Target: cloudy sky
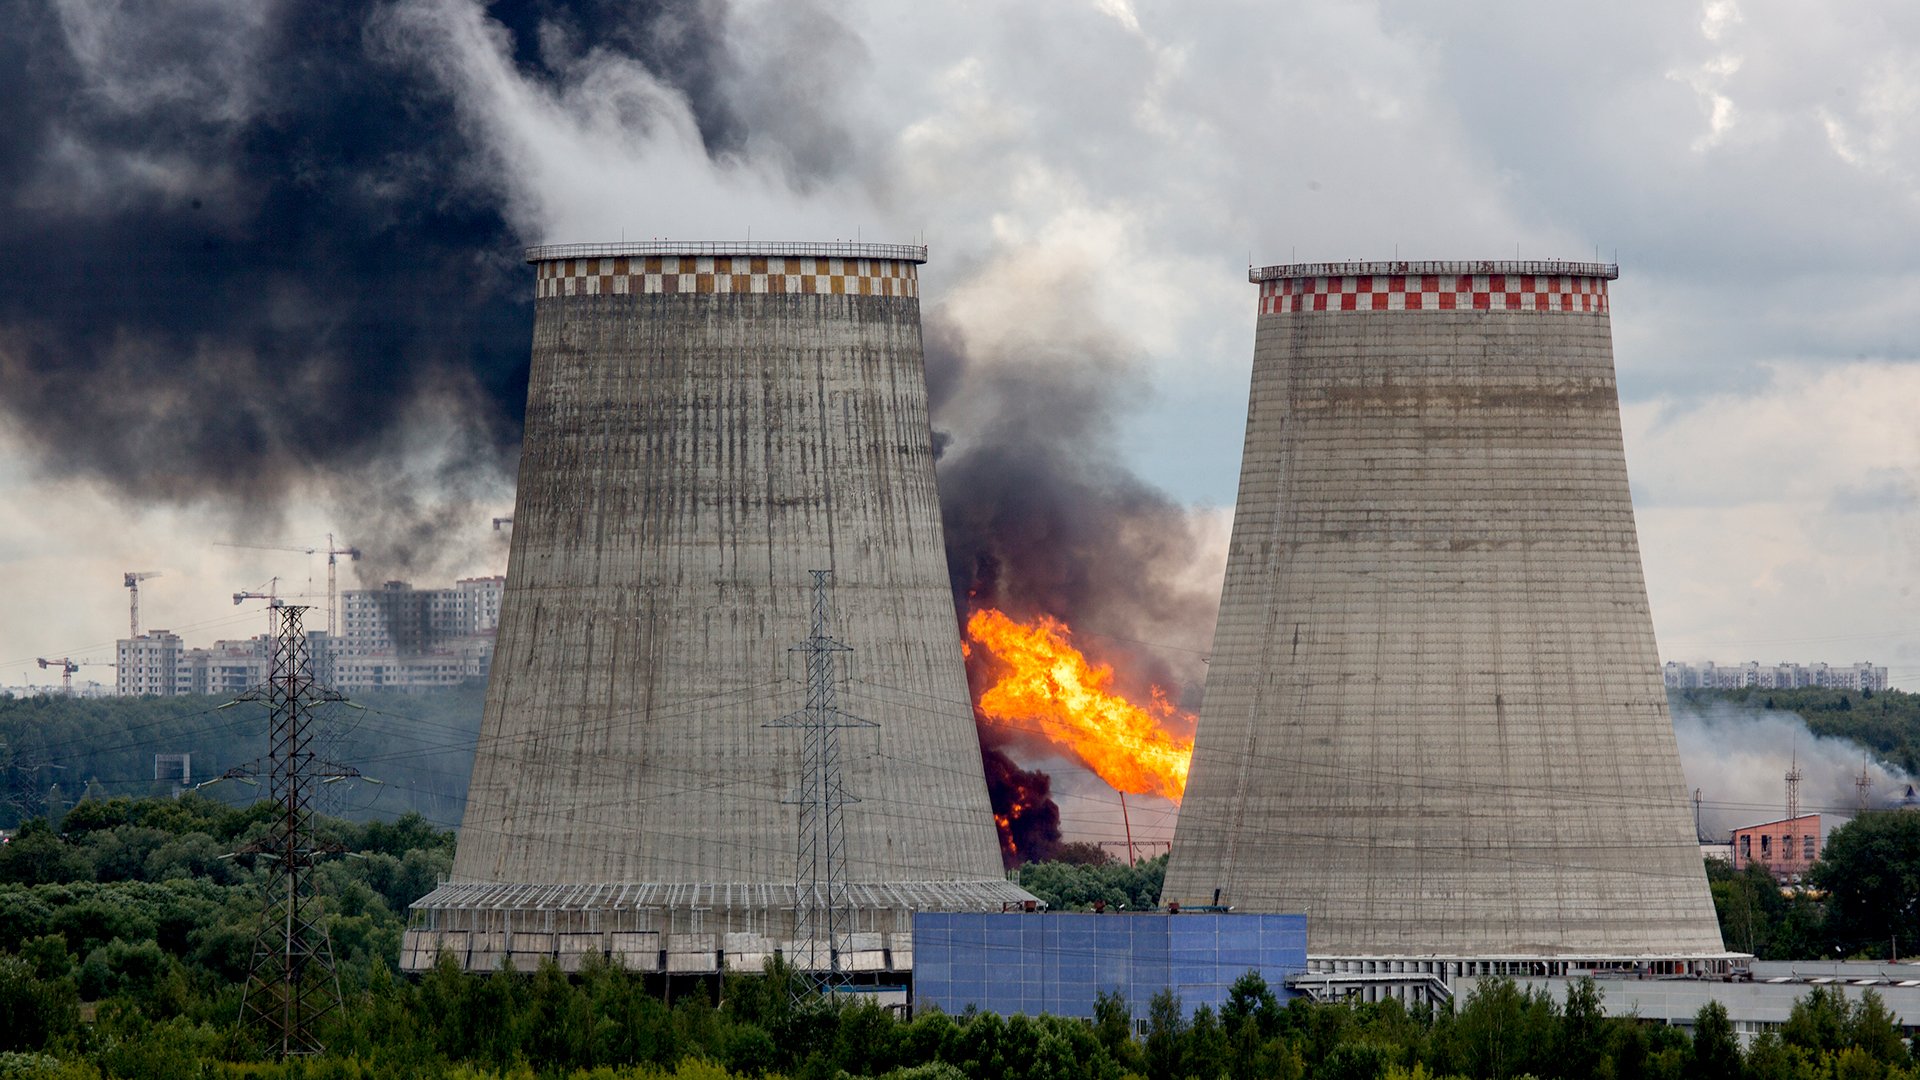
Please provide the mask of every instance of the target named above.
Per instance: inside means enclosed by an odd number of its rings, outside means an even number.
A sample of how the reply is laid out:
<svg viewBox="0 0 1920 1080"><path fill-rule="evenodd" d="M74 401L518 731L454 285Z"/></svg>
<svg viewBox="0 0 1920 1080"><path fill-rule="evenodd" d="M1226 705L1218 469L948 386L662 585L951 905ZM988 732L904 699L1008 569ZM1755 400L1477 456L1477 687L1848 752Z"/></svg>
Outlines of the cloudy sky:
<svg viewBox="0 0 1920 1080"><path fill-rule="evenodd" d="M107 660L127 621L122 570L150 570L143 620L201 641L255 631L264 615L229 598L278 574L286 592L321 586L325 565L300 554L216 548L216 540L315 546L330 532L379 554L359 571L429 583L505 567L490 517L507 512L532 278L514 258L520 243L650 238L923 240L932 248L921 291L929 330L968 358L936 417L959 449L990 424L992 374L1036 368L1101 387L1086 447L1190 510L1191 557L1169 572L1200 596L1216 590L1237 476L1255 312L1247 263L1361 258L1618 258L1613 321L1630 469L1656 627L1667 659L1878 661L1920 689L1915 405L1920 395L1920 10L1906 3L1627 2L1593 5L1047 0L641 5L395 0L308 7L267 0L46 0L0 54L15 112L0 135L0 381L0 684L42 680L35 656ZM1176 659L1204 648L1212 625L1191 619L1161 630Z"/></svg>

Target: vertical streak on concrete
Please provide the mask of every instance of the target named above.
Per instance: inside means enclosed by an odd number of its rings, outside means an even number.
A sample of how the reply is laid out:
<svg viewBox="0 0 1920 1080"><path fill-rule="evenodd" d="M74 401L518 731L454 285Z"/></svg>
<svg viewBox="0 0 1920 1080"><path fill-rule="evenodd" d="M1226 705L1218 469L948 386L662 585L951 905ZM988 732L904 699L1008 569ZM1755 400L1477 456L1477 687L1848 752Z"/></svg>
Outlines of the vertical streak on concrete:
<svg viewBox="0 0 1920 1080"><path fill-rule="evenodd" d="M1723 950L1699 859L1659 670L1625 469L1606 298L1613 267L1560 264L1338 264L1263 269L1250 410L1226 581L1189 785L1178 825L1164 896L1192 904L1221 899L1248 912L1305 912L1315 955L1714 954Z"/></svg>
<svg viewBox="0 0 1920 1080"><path fill-rule="evenodd" d="M456 881L520 883L793 883L800 747L793 733L763 726L805 701L805 675L791 648L808 630L809 569L834 569L835 634L855 649L842 707L879 725L845 736L846 784L862 801L843 812L852 882L1001 881L1000 865L946 578L925 388L915 273L920 250L826 245L813 257L763 250L699 256L612 246L590 258L536 256L538 289L531 383L508 577L494 668L454 872Z"/></svg>

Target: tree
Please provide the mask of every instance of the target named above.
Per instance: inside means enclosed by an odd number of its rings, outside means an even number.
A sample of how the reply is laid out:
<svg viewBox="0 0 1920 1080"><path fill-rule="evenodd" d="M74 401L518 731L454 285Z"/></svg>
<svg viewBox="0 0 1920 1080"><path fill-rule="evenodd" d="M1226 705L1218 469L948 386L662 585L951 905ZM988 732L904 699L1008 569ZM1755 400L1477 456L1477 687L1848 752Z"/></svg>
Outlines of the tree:
<svg viewBox="0 0 1920 1080"><path fill-rule="evenodd" d="M1237 1031L1245 1021L1253 1021L1260 1039L1270 1039L1278 1033L1280 1025L1280 1007L1277 997L1259 972L1250 969L1238 978L1229 989L1227 1001L1221 1006L1220 1015L1222 1026L1229 1032Z"/></svg>
<svg viewBox="0 0 1920 1080"><path fill-rule="evenodd" d="M1098 900L1110 910L1148 910L1157 905L1167 860L1165 854L1131 867L1111 860L1098 864L1084 864L1061 861L1029 862L1020 867L1020 885L1047 903L1053 911L1090 910Z"/></svg>
<svg viewBox="0 0 1920 1080"><path fill-rule="evenodd" d="M1848 1046L1853 1010L1838 987L1815 987L1806 997L1796 1001L1779 1033L1784 1042L1811 1052L1817 1058Z"/></svg>
<svg viewBox="0 0 1920 1080"><path fill-rule="evenodd" d="M1099 1042L1113 1060L1124 1068L1131 1069L1136 1065L1137 1049L1132 1037L1132 1019L1126 999L1117 992L1097 991L1094 1010L1094 1032Z"/></svg>
<svg viewBox="0 0 1920 1080"><path fill-rule="evenodd" d="M38 1050L55 1036L74 1029L78 1020L78 997L71 978L42 979L31 963L21 958L0 954L0 1018L0 1051Z"/></svg>
<svg viewBox="0 0 1920 1080"><path fill-rule="evenodd" d="M1756 863L1736 872L1726 861L1710 859L1704 863L1723 938L1730 947L1753 954L1762 959L1789 959L1828 956L1826 905L1817 897L1803 893L1785 895L1766 868Z"/></svg>
<svg viewBox="0 0 1920 1080"><path fill-rule="evenodd" d="M1162 990L1150 1000L1144 1063L1148 1080L1180 1080L1184 1077L1183 1044L1187 1026L1183 1016L1180 999L1170 990Z"/></svg>
<svg viewBox="0 0 1920 1080"><path fill-rule="evenodd" d="M1558 1051L1560 1075L1568 1080L1585 1080L1596 1075L1605 1056L1605 1017L1602 1005L1602 994L1591 977L1581 979L1569 985L1561 1021Z"/></svg>
<svg viewBox="0 0 1920 1080"><path fill-rule="evenodd" d="M1314 1071L1315 1080L1380 1080L1386 1073L1391 1063L1391 1056L1386 1048L1367 1042L1348 1042L1337 1046Z"/></svg>
<svg viewBox="0 0 1920 1080"><path fill-rule="evenodd" d="M1053 852L1053 861L1084 866L1102 866L1111 864L1116 861L1112 855L1098 843L1082 841L1061 843Z"/></svg>
<svg viewBox="0 0 1920 1080"><path fill-rule="evenodd" d="M1848 1043L1884 1065L1907 1065L1911 1060L1898 1025L1879 994L1874 989L1867 989L1853 1009L1847 1025Z"/></svg>
<svg viewBox="0 0 1920 1080"><path fill-rule="evenodd" d="M1809 874L1812 885L1828 894L1828 931L1830 939L1844 951L1891 949L1898 938L1920 947L1920 828L1920 813L1879 813L1862 815L1832 832L1821 859Z"/></svg>
<svg viewBox="0 0 1920 1080"><path fill-rule="evenodd" d="M1788 1044L1778 1033L1770 1031L1758 1036L1747 1053L1746 1076L1751 1080L1813 1080L1817 1075L1814 1058L1803 1048Z"/></svg>
<svg viewBox="0 0 1920 1080"><path fill-rule="evenodd" d="M1488 1080L1508 1080L1530 1070L1535 1063L1549 1064L1555 1043L1553 1003L1549 996L1521 990L1511 978L1502 977L1482 981L1469 996L1453 1027L1465 1073Z"/></svg>
<svg viewBox="0 0 1920 1080"><path fill-rule="evenodd" d="M11 842L0 846L0 883L44 884L92 880L91 862L56 835L44 819L35 818L23 825Z"/></svg>
<svg viewBox="0 0 1920 1080"><path fill-rule="evenodd" d="M1712 1000L1696 1013L1688 1075L1696 1080L1741 1080L1742 1062L1737 1041L1727 1011L1721 1003Z"/></svg>
<svg viewBox="0 0 1920 1080"><path fill-rule="evenodd" d="M1216 1080L1226 1071L1229 1052L1227 1036L1210 1005L1200 1005L1189 1023L1182 1069L1184 1075Z"/></svg>

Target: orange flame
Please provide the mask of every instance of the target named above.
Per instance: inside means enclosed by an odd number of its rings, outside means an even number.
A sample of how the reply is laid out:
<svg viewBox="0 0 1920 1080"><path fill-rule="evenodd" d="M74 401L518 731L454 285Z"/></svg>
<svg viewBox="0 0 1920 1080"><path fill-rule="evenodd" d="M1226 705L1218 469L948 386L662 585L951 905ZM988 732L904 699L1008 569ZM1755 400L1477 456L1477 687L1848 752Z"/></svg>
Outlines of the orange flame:
<svg viewBox="0 0 1920 1080"><path fill-rule="evenodd" d="M1060 621L1043 615L1024 626L996 609L976 610L966 623L969 637L992 653L1003 669L996 683L981 695L976 705L986 718L1000 722L1033 724L1051 742L1074 755L1115 789L1126 793L1159 795L1179 803L1187 780L1193 740L1165 732L1160 721L1178 717L1191 723L1191 715L1179 712L1155 686L1148 705L1139 705L1111 691L1115 671L1107 664L1093 665L1070 642L1071 630Z"/></svg>

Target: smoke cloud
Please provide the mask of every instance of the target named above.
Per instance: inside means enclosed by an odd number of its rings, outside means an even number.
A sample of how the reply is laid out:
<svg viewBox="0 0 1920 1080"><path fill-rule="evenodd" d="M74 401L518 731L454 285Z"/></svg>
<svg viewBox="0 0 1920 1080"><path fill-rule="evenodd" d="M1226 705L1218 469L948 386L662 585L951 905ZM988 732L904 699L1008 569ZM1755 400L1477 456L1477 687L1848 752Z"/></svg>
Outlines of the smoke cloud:
<svg viewBox="0 0 1920 1080"><path fill-rule="evenodd" d="M498 550L484 524L509 498L525 398L532 307L522 245L649 236L854 238L862 221L921 219L921 209L883 210L918 173L895 160L894 132L867 124L868 46L820 3L676 0L352 0L317 6L282 0L52 0L20 9L0 43L0 91L14 114L0 140L0 340L0 419L51 477L95 481L128 501L229 514L243 536L266 538L293 502L320 504L363 558L345 567L362 585L433 580ZM1094 309L1103 267L1057 236L1010 240L941 269L953 303L927 313L927 343L953 586L963 614L976 603L1066 619L1083 649L1120 670L1123 693L1160 685L1194 708L1218 579L1191 581L1197 540L1190 514L1123 466L1121 416L1145 394L1137 356L1111 333L1076 321ZM995 798L1046 779L1007 760ZM1040 748L995 744L1037 760Z"/></svg>
<svg viewBox="0 0 1920 1080"><path fill-rule="evenodd" d="M961 615L979 607L996 607L1021 621L1043 613L1066 621L1083 651L1118 668L1125 692L1144 696L1149 685L1160 685L1190 709L1197 706L1203 656L1218 608L1217 581L1196 580L1194 569L1203 538L1192 511L1140 480L1121 460L1116 438L1130 385L1128 368L1108 352L1078 352L1055 343L1031 342L1012 354L971 354L956 350L963 338L945 327L928 341L929 384L966 403L934 407L936 421L959 419L935 435L944 445L939 474L950 578Z"/></svg>
<svg viewBox="0 0 1920 1080"><path fill-rule="evenodd" d="M1872 783L1870 805L1880 809L1899 797L1913 777L1874 758L1852 741L1812 734L1803 718L1792 712L1752 709L1715 701L1704 708L1677 701L1673 703L1673 720L1687 786L1701 792L1701 830L1704 836L1724 843L1733 828L1785 817L1785 775L1796 763L1801 771L1800 802L1803 813L1820 813L1828 830L1856 815L1859 795L1856 782L1864 764Z"/></svg>
<svg viewBox="0 0 1920 1080"><path fill-rule="evenodd" d="M1115 667L1117 691L1143 701L1157 685L1187 712L1196 711L1218 603L1219 571L1198 553L1209 549L1195 513L1146 483L1124 464L1121 445L1126 412L1142 389L1127 347L1059 313L1026 312L1013 323L1033 328L1024 335L977 329L1004 321L982 319L978 302L962 302L929 315L926 345L950 579L961 620L978 608L994 607L1023 622L1043 613L1064 621L1089 659ZM1050 267L1026 251L1027 271L998 271L992 278L1043 298L1054 311L1080 312L1073 296L1093 286L1094 274L1075 267ZM1063 756L1037 735L979 720L982 743L1017 755L1028 765ZM969 678L976 701L993 679L988 652L975 648L969 658ZM996 806L1014 798L988 770ZM1022 280L1038 263L1040 280Z"/></svg>
<svg viewBox="0 0 1920 1080"><path fill-rule="evenodd" d="M204 506L267 528L291 498L329 503L347 543L363 548L362 582L434 572L459 559L448 549L509 492L524 399L532 304L519 247L544 238L545 216L523 198L541 149L513 158L514 144L472 120L481 94L448 75L481 48L524 99L576 117L583 92L646 83L652 94L611 93L591 121L630 153L668 137L703 167L746 152L752 139L723 90L732 64L721 41L727 8L688 0L500 0L483 9L468 0L310 4L253 0L57 2L22 6L0 44L0 90L14 113L0 138L0 319L0 415L54 476L93 479L140 503ZM633 75L613 87L609 70Z"/></svg>

